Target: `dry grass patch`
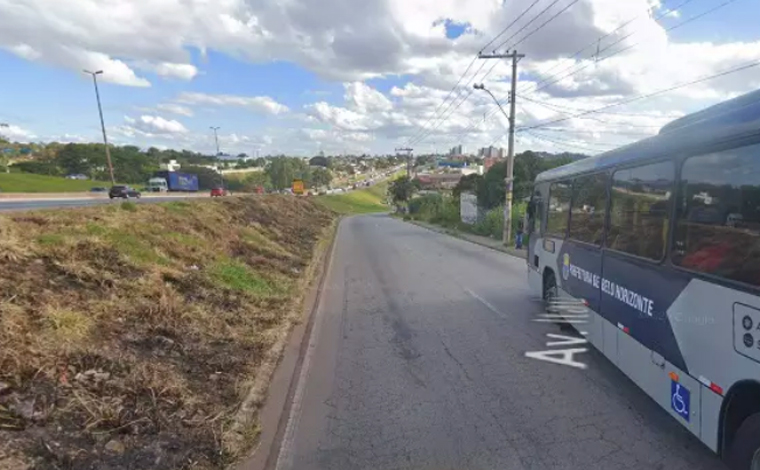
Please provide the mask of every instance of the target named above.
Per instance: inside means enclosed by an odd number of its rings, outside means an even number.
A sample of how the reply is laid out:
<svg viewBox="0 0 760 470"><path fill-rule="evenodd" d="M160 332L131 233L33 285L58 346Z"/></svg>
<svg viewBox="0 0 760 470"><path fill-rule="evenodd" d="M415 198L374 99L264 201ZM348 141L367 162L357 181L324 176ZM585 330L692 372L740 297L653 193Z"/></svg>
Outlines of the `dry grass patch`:
<svg viewBox="0 0 760 470"><path fill-rule="evenodd" d="M275 196L127 206L119 205L0 216L0 468L67 469L130 469L223 468L235 458L224 439L259 367L292 318L292 299L298 298L316 246L336 215L305 199Z"/></svg>

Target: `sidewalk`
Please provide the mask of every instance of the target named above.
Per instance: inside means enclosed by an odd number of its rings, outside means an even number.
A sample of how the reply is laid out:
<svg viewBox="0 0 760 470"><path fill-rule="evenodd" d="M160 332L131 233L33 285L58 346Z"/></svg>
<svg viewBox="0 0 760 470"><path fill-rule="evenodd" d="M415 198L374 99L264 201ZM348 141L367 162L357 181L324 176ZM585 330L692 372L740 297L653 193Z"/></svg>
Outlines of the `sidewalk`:
<svg viewBox="0 0 760 470"><path fill-rule="evenodd" d="M489 248L506 253L519 258L525 259L527 255L526 249L518 250L513 247L507 247L502 244L501 240L497 240L492 238L473 234L443 227L421 221L409 220L409 222L414 224L436 232L452 236Z"/></svg>

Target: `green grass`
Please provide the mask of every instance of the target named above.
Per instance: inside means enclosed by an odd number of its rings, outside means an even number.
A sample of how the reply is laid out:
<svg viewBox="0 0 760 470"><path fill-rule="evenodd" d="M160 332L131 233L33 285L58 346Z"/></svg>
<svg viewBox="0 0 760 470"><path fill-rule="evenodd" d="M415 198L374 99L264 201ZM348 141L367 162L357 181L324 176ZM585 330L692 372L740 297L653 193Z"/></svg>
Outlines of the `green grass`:
<svg viewBox="0 0 760 470"><path fill-rule="evenodd" d="M107 236L116 248L130 259L137 264L148 265L168 265L168 260L157 252L144 235L142 236L125 232L126 231L111 231Z"/></svg>
<svg viewBox="0 0 760 470"><path fill-rule="evenodd" d="M226 260L217 262L210 266L208 273L209 277L216 285L233 290L252 293L252 294L265 295L273 293L274 289L266 280L258 276L250 267L243 263L238 261L228 259Z"/></svg>
<svg viewBox="0 0 760 470"><path fill-rule="evenodd" d="M388 207L385 203L388 184L387 182L382 182L368 188L356 190L343 194L319 196L315 199L328 208L340 214L357 214L383 212L388 211Z"/></svg>
<svg viewBox="0 0 760 470"><path fill-rule="evenodd" d="M7 193L19 192L26 193L67 192L75 192L88 191L94 187L111 187L110 182L87 180L70 180L60 177L33 174L23 173L0 173L0 191Z"/></svg>
<svg viewBox="0 0 760 470"><path fill-rule="evenodd" d="M51 234L43 234L37 237L37 241L40 245L53 246L62 244L64 241L64 237L60 234L49 233Z"/></svg>

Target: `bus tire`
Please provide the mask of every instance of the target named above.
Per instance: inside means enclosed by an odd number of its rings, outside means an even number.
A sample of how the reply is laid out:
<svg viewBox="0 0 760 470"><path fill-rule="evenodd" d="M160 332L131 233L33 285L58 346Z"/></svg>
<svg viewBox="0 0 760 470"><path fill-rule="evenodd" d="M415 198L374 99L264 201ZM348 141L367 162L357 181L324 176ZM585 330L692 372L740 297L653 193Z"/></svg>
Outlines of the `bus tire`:
<svg viewBox="0 0 760 470"><path fill-rule="evenodd" d="M760 413L755 413L744 420L737 430L732 444L726 457L726 462L731 470L755 470L760 469Z"/></svg>
<svg viewBox="0 0 760 470"><path fill-rule="evenodd" d="M549 270L546 270L543 277L543 299L547 306L558 296L558 287L556 281L556 277L553 271Z"/></svg>

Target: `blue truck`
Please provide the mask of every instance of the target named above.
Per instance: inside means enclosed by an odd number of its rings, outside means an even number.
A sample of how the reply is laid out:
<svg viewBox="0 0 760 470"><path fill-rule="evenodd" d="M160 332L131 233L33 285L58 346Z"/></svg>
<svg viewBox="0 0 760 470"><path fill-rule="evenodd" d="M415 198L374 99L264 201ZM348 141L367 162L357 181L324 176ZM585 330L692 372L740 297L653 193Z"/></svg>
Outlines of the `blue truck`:
<svg viewBox="0 0 760 470"><path fill-rule="evenodd" d="M150 179L149 184L149 189L152 191L173 191L194 192L199 190L198 178L197 175L188 173L163 171L160 171L155 173L153 178ZM158 181L159 179L163 179L165 182L165 186Z"/></svg>

